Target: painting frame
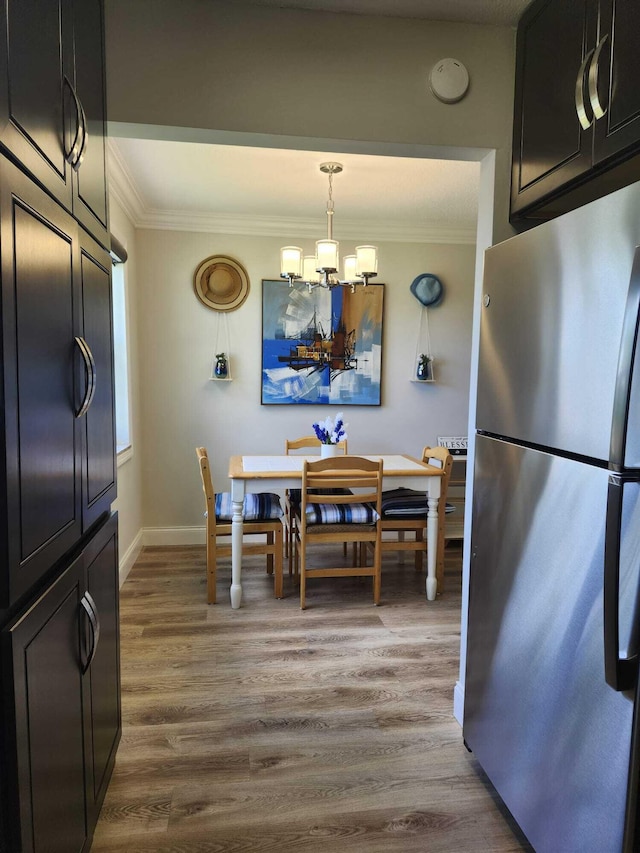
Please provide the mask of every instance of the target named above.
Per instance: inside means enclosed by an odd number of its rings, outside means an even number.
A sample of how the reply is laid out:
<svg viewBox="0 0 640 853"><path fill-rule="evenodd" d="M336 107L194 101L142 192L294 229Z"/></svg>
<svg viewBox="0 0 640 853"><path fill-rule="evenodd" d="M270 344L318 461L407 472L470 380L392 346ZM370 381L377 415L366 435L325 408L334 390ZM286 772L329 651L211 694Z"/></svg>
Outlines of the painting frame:
<svg viewBox="0 0 640 853"><path fill-rule="evenodd" d="M262 279L261 405L299 405L380 406L382 401L382 379L384 283L352 287L310 288L306 284L296 283L291 286L283 279Z"/></svg>

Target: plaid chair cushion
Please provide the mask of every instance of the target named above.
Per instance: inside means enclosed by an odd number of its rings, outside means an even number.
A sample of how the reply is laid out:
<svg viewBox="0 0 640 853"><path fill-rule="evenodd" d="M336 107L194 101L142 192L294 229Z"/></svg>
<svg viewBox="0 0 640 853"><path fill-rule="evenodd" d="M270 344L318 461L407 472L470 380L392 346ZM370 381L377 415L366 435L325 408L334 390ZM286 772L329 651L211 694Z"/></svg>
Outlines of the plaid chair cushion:
<svg viewBox="0 0 640 853"><path fill-rule="evenodd" d="M354 503L352 504L307 504L306 511L306 520L308 525L329 524L374 524L379 517L372 503Z"/></svg>
<svg viewBox="0 0 640 853"><path fill-rule="evenodd" d="M426 515L428 507L427 502L427 497L425 493L402 487L396 489L384 491L382 495L382 514L383 518L399 518ZM448 513L455 511L455 506L448 503L445 506L445 512Z"/></svg>
<svg viewBox="0 0 640 853"><path fill-rule="evenodd" d="M283 512L278 495L270 493L250 493L245 496L243 504L243 521L271 520L283 517ZM233 513L231 493L216 493L215 506L216 519L220 521L231 521Z"/></svg>

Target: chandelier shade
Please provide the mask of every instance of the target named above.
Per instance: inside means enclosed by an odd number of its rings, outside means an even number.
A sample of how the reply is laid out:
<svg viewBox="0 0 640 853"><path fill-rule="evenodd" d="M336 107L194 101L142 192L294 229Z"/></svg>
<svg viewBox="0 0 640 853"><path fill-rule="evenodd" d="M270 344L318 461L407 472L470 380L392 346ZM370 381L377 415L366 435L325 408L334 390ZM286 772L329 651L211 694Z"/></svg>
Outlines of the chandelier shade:
<svg viewBox="0 0 640 853"><path fill-rule="evenodd" d="M281 265L281 275L296 277L302 276L303 262L303 252L301 248L293 246L281 247L280 253Z"/></svg>
<svg viewBox="0 0 640 853"><path fill-rule="evenodd" d="M320 170L329 176L329 195L327 203L327 238L316 241L316 256L304 256L301 248L294 246L282 247L280 251L280 276L288 280L291 288L296 282L308 285L309 291L316 287L332 288L338 286L350 286L353 291L356 285L366 286L370 278L376 276L378 264L377 247L370 245L357 246L355 255L347 255L344 259L344 278L340 279L337 274L340 266L339 249L339 242L333 239L333 226L334 206L332 194L332 176L343 171L342 165L334 162L320 164Z"/></svg>

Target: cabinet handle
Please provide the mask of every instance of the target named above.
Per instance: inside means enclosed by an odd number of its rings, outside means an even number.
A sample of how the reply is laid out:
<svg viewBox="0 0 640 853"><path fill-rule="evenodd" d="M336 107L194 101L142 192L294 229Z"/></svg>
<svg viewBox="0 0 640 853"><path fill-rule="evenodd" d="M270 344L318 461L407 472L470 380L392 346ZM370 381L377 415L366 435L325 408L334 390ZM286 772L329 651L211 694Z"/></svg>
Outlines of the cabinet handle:
<svg viewBox="0 0 640 853"><path fill-rule="evenodd" d="M67 86L71 94L74 101L76 116L76 122L75 135L71 147L64 152L66 161L71 164L74 168L81 150L83 141L82 108L75 89L66 75L64 75L64 82ZM65 137L66 135L66 126L65 128Z"/></svg>
<svg viewBox="0 0 640 853"><path fill-rule="evenodd" d="M597 45L590 64L588 76L588 82L589 96L595 119L600 119L606 114L606 108L602 108L598 93L598 82L599 60L601 51L609 35L605 34Z"/></svg>
<svg viewBox="0 0 640 853"><path fill-rule="evenodd" d="M82 674L86 673L90 666L95 656L100 635L100 622L96 604L88 590L83 596L80 603L82 607L87 615L91 629L91 648L86 662L82 667Z"/></svg>
<svg viewBox="0 0 640 853"><path fill-rule="evenodd" d="M75 415L76 418L80 418L86 413L92 402L95 393L96 373L95 361L87 342L80 336L75 336L75 341L79 348L84 360L85 368L86 386L85 395L82 403Z"/></svg>
<svg viewBox="0 0 640 853"><path fill-rule="evenodd" d="M586 55L580 67L576 81L575 94L575 108L580 124L585 131L592 125L593 119L590 119L586 112L584 100L584 81L585 71L590 60L595 51L595 47L586 54Z"/></svg>
<svg viewBox="0 0 640 853"><path fill-rule="evenodd" d="M80 111L80 116L82 128L82 141L78 156L72 166L73 169L77 172L82 164L87 147L88 141L88 126L85 112L81 101L78 98L78 103Z"/></svg>

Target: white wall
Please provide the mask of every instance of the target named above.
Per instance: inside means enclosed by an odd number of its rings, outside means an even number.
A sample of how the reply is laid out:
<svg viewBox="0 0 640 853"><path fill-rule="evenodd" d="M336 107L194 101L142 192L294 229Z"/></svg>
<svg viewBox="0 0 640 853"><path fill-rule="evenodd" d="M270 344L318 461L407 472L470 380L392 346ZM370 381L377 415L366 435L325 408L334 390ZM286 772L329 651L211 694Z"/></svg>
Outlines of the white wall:
<svg viewBox="0 0 640 853"><path fill-rule="evenodd" d="M204 541L202 517L202 497L195 454L196 444L209 447L216 488L228 489L227 468L230 454L282 452L285 438L311 433L311 422L336 411L333 406L261 406L261 278L277 278L279 248L287 239L142 230L137 232L139 341L141 358L140 399L145 436L142 444L144 496L143 524L148 533L147 541L166 542ZM345 407L350 452L404 452L417 455L440 434L465 435L468 411L475 246L379 243L380 281L385 282L382 396L381 407ZM244 265L250 277L250 293L244 305L228 315L233 382L219 383L209 380L216 341L216 331L222 315L202 305L193 291L193 274L200 261L212 254L231 255ZM423 385L411 381L421 306L408 290L413 279L422 271L439 275L446 289L442 304L429 310L431 342L436 361L436 383Z"/></svg>
<svg viewBox="0 0 640 853"><path fill-rule="evenodd" d="M501 238L512 233L507 222L513 99L515 31L510 28L260 7L216 0L106 0L107 93L109 122L114 134L314 150L479 159L477 149L496 151L494 232ZM444 57L455 57L468 67L471 82L467 96L455 105L442 104L428 90L428 74L437 61Z"/></svg>
<svg viewBox="0 0 640 853"><path fill-rule="evenodd" d="M111 193L110 200L110 230L127 250L128 258L125 271L127 292L129 373L131 406L130 410L131 426L132 452L124 454L125 462L119 461L117 473L118 496L112 508L119 512L119 550L121 583L125 578L142 544L142 463L143 431L141 419L140 392L140 378L138 322L138 270L136 244L136 232L117 199Z"/></svg>

